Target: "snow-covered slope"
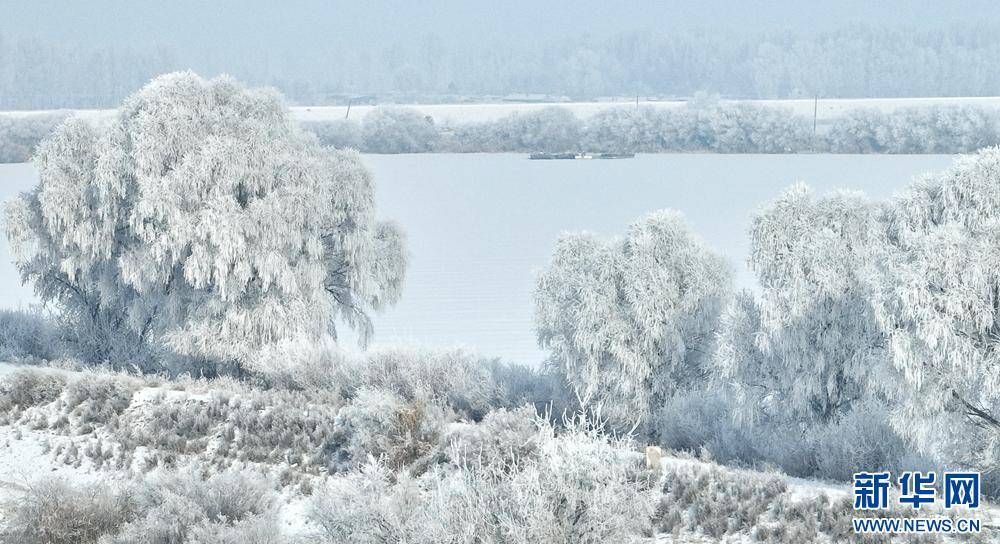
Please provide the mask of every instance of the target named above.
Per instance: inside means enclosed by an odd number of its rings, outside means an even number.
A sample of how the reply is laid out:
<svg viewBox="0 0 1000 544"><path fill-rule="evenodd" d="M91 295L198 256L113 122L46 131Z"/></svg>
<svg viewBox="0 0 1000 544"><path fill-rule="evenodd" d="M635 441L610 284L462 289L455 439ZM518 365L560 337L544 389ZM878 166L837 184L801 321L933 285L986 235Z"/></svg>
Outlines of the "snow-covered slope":
<svg viewBox="0 0 1000 544"><path fill-rule="evenodd" d="M664 489L663 502L657 508L672 510L677 517L672 531L663 531L650 541L658 544L723 542L740 543L753 541L750 529L728 530L716 537L706 536L704 519L681 519L716 509L714 514L728 515L725 510L732 509L738 515L761 519L756 528L783 524L783 512L795 508L808 512L829 509L842 517L851 496L850 485L794 478L775 471L762 472L721 466L712 462L683 455L664 456L660 485ZM193 449L194 454L160 451L148 443L137 447L126 456L116 450L109 460L84 452L95 440L104 442L103 451L113 440L132 435L110 425L80 435L81 411L71 410L68 422L59 422L67 413L58 400L46 405L39 405L22 411L14 424L0 425L0 529L10 516L13 508L33 483L46 478L61 478L76 484L124 482L156 473L158 469L149 465L148 460L172 454L175 467L195 466L212 458L213 445ZM170 411L170 407L184 405L210 414L214 402L220 402L215 392L203 382L148 381L121 376L131 389L128 404L115 419L115 425L142 426ZM279 496L281 532L293 541L311 541L320 529L308 520L309 498L303 495L301 485L283 485ZM234 464L237 469L273 474L297 473L290 481L299 483L310 479L312 488L327 476L322 472L299 472L296 464L283 461L243 462ZM1000 513L993 505L988 505L978 513L987 531L996 531ZM40 372L70 380L85 377L93 377L95 373L53 369L34 369ZM669 492L675 484L695 489L694 504L685 504ZM24 367L0 363L0 379ZM747 509L741 500L760 501L756 508ZM819 542L834 542L826 534ZM81 453L68 454L70 448ZM126 461L116 465L119 457Z"/></svg>

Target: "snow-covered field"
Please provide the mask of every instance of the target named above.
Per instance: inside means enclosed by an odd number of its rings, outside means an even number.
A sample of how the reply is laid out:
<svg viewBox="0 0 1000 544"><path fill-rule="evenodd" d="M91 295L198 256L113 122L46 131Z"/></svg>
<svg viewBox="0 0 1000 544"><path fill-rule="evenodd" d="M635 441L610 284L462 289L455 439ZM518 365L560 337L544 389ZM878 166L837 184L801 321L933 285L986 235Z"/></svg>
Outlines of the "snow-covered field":
<svg viewBox="0 0 1000 544"><path fill-rule="evenodd" d="M372 110L380 107L397 106L411 107L434 118L437 123L449 125L467 122L478 122L498 119L516 112L526 112L553 106L558 106L568 109L581 118L586 118L604 109L612 107L633 107L638 103L634 100L622 99L616 100L581 102L526 103L412 104L358 105L349 106L293 106L291 110L294 117L301 121L324 121L348 118L359 119ZM722 102L744 102L752 104L789 109L798 114L811 117L815 108L818 120L822 121L838 117L851 110L862 108L875 108L885 112L906 107L918 107L936 105L964 105L991 108L1000 108L1000 97L928 97L919 98L818 99L752 100L723 100ZM637 105L666 109L682 107L688 103L683 100L640 100ZM98 119L105 118L113 114L115 110L76 110L77 114L85 118ZM0 115L25 116L53 113L49 111L22 111L0 112Z"/></svg>

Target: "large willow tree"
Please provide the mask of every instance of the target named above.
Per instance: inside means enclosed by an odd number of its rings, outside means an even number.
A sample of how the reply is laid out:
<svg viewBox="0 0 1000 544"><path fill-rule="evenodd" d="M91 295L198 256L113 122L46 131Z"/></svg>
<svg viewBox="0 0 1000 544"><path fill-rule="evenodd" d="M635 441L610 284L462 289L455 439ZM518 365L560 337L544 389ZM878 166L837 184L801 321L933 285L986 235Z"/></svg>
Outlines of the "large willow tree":
<svg viewBox="0 0 1000 544"><path fill-rule="evenodd" d="M759 300L744 292L725 313L717 361L722 379L733 385L740 418L753 419L764 417L805 422L828 422L845 415L854 404L879 393L873 383L883 379L888 366L885 334L877 322L871 301L869 276L877 261L882 242L881 210L860 194L841 191L818 197L804 185L795 185L754 216L750 232L750 265L760 284Z"/></svg>
<svg viewBox="0 0 1000 544"><path fill-rule="evenodd" d="M731 291L731 270L727 262L692 234L679 212L663 211L647 215L632 224L624 237L603 240L587 233L564 235L557 243L550 266L539 275L535 291L536 325L540 345L550 350L549 362L591 409L600 407L601 416L617 427L646 422L650 414L679 389L703 382L707 361L713 350L718 317Z"/></svg>
<svg viewBox="0 0 1000 544"><path fill-rule="evenodd" d="M991 148L960 158L949 171L921 179L893 200L888 223L888 252L875 288L875 306L880 321L890 335L893 360L905 379L893 383L904 402L896 420L903 430L950 463L970 465L998 477L1000 466L1000 148Z"/></svg>
<svg viewBox="0 0 1000 544"><path fill-rule="evenodd" d="M372 179L356 154L325 150L293 122L280 96L269 90L248 90L227 77L208 81L188 72L159 77L125 101L109 124L97 126L73 118L39 147L35 160L41 178L37 187L6 207L6 228L23 280L31 282L42 299L57 304L88 356L118 364L154 349L204 360L242 361L263 345L293 336L315 337L334 332L334 319L341 318L368 338L372 331L369 313L397 300L405 268L402 233L392 225L375 221Z"/></svg>

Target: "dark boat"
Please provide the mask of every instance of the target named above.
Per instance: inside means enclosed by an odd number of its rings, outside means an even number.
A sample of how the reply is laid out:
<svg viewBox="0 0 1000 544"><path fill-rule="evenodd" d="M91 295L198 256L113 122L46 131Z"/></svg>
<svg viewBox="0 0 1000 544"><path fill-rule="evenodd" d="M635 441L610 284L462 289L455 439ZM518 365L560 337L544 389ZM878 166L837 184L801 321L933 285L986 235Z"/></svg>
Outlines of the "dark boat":
<svg viewBox="0 0 1000 544"><path fill-rule="evenodd" d="M552 160L561 159L563 160L581 158L575 153L558 153L538 152L529 154L529 158L533 160Z"/></svg>
<svg viewBox="0 0 1000 544"><path fill-rule="evenodd" d="M582 159L611 159L630 158L634 157L634 153L602 153L598 154L584 153L573 153L569 152L559 153L537 152L529 154L529 159L534 160L559 160Z"/></svg>

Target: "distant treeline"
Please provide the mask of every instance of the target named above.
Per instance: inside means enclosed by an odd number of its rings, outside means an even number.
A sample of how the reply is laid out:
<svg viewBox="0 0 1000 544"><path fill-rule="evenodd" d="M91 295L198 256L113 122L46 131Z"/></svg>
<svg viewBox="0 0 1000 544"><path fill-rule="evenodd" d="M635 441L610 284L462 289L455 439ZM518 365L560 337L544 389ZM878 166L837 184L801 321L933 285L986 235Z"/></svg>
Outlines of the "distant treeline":
<svg viewBox="0 0 1000 544"><path fill-rule="evenodd" d="M1000 96L1000 25L988 23L921 30L868 25L849 25L817 33L788 31L739 31L716 27L706 32L626 32L604 37L589 35L530 43L455 45L430 37L421 43L349 44L326 50L303 49L288 57L242 49L238 57L224 52L195 56L174 48L73 46L42 37L0 40L0 110L110 107L160 73L190 68L207 75L225 72L249 84L274 86L295 103L317 105L346 102L350 97L373 95L399 103L433 101L527 93L586 99L603 96L688 97L701 90L732 98L822 98L945 96Z"/></svg>
<svg viewBox="0 0 1000 544"><path fill-rule="evenodd" d="M60 113L51 114L32 114L23 116L15 115L0 115L0 163L10 163L25 162L30 159L38 143L66 118L68 114Z"/></svg>
<svg viewBox="0 0 1000 544"><path fill-rule="evenodd" d="M324 144L336 147L352 147L368 153L587 151L657 153L666 152L761 153L963 153L1000 143L1000 111L979 107L950 105L904 108L885 113L876 109L857 109L827 123L814 135L812 119L781 108L745 103L708 103L671 109L648 107L618 107L606 109L587 119L581 119L565 108L555 106L533 111L513 114L497 120L448 126L436 124L432 118L409 108L385 108L373 111L360 121L343 120L305 123L305 127L315 133Z"/></svg>
<svg viewBox="0 0 1000 544"><path fill-rule="evenodd" d="M895 154L964 153L1000 143L1000 110L971 106L943 105L903 108L885 112L872 108L857 109L826 123L814 135L812 119L783 108L747 103L695 103L680 108L618 107L605 109L583 120L566 108L557 106L512 114L496 120L449 125L436 123L433 118L408 107L388 107L374 110L360 120L310 121L302 124L325 145L379 154L432 153L562 152L567 151L659 153L665 152L742 153L890 153ZM29 160L35 145L67 115L63 114L43 114L27 116L0 116L0 162L23 162Z"/></svg>

